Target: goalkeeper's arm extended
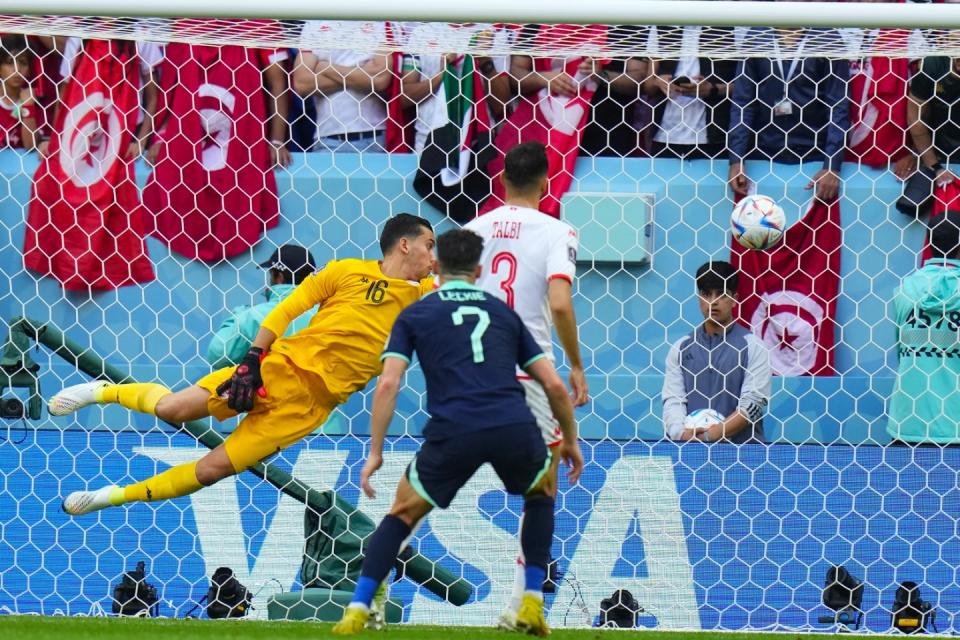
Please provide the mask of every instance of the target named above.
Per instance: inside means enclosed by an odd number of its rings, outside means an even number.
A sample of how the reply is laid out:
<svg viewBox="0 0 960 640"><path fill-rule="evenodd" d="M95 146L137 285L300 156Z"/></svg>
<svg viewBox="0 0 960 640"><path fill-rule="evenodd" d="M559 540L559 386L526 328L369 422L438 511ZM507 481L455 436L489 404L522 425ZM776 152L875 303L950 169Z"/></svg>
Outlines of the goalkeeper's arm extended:
<svg viewBox="0 0 960 640"><path fill-rule="evenodd" d="M317 275L311 275L302 282L293 293L282 301L267 315L257 333L247 354L239 364L230 379L217 388L218 395L228 395L227 404L229 408L240 413L247 412L253 409L255 396L266 397L267 391L264 387L260 371L260 364L279 335L283 335L291 322L309 309L322 302L325 297L323 288L317 284Z"/></svg>

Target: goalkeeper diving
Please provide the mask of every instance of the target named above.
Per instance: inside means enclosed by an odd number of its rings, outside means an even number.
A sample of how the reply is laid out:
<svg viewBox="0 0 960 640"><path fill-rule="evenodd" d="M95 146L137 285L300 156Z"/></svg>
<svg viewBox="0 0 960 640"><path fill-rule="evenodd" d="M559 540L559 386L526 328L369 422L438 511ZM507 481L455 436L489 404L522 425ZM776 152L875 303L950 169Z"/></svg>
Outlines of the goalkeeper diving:
<svg viewBox="0 0 960 640"><path fill-rule="evenodd" d="M381 372L379 356L399 312L433 289L434 233L427 219L400 213L386 222L380 237L383 261L350 259L329 262L325 268L308 277L265 318L246 356L236 368L222 368L177 392L157 383L112 384L105 381L94 381L66 388L52 397L47 405L52 416L65 416L91 404L117 404L176 424L211 416L221 421L246 413L224 442L197 461L178 465L148 479L125 487L110 485L97 490L72 492L62 503L64 512L76 516L127 503L164 500L186 495L241 472L298 441L326 421L333 409ZM294 319L318 304L319 309L306 328L288 337L281 337Z"/></svg>

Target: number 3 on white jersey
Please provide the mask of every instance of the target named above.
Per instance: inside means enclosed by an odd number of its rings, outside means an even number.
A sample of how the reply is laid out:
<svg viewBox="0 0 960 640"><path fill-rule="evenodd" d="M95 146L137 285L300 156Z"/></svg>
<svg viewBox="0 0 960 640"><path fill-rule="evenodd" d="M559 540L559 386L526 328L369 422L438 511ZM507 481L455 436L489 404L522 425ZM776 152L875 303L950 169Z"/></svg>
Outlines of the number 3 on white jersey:
<svg viewBox="0 0 960 640"><path fill-rule="evenodd" d="M504 251L497 254L493 257L491 264L491 273L498 276L502 271L506 273L505 277L501 281L499 285L500 289L504 291L506 295L506 303L511 309L515 309L514 300L514 292L513 285L516 279L518 265L516 257L512 253Z"/></svg>

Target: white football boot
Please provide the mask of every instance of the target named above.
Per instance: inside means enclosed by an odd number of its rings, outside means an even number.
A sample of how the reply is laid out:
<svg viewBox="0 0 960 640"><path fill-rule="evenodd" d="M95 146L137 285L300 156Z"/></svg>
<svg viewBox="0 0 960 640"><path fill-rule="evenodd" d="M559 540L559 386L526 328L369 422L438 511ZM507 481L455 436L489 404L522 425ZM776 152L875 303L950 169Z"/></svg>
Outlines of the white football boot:
<svg viewBox="0 0 960 640"><path fill-rule="evenodd" d="M64 416L69 415L87 406L96 402L96 392L105 387L110 385L108 381L97 380L68 387L55 394L48 402L48 412L54 416Z"/></svg>
<svg viewBox="0 0 960 640"><path fill-rule="evenodd" d="M62 510L66 513L73 516L78 516L101 510L116 505L111 499L115 492L121 489L115 485L109 485L94 491L79 491L69 494L63 502L61 506Z"/></svg>

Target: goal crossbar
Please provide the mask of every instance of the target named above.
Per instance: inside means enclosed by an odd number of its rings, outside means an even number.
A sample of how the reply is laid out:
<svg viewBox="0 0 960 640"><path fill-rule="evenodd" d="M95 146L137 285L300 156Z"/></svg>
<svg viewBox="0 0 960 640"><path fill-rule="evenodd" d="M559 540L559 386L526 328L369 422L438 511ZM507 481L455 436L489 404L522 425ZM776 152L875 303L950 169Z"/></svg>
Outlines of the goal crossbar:
<svg viewBox="0 0 960 640"><path fill-rule="evenodd" d="M481 0L453 3L435 1L400 4L383 0L353 0L343 3L288 0L266 3L259 0L168 0L156 3L131 3L127 0L0 0L0 14L149 17L190 17L365 20L583 24L657 24L731 26L909 28L960 28L960 4L923 5L892 3L873 4L820 2L751 2L688 0L593 0L588 3L559 3L554 0L527 0L521 3L510 0Z"/></svg>

